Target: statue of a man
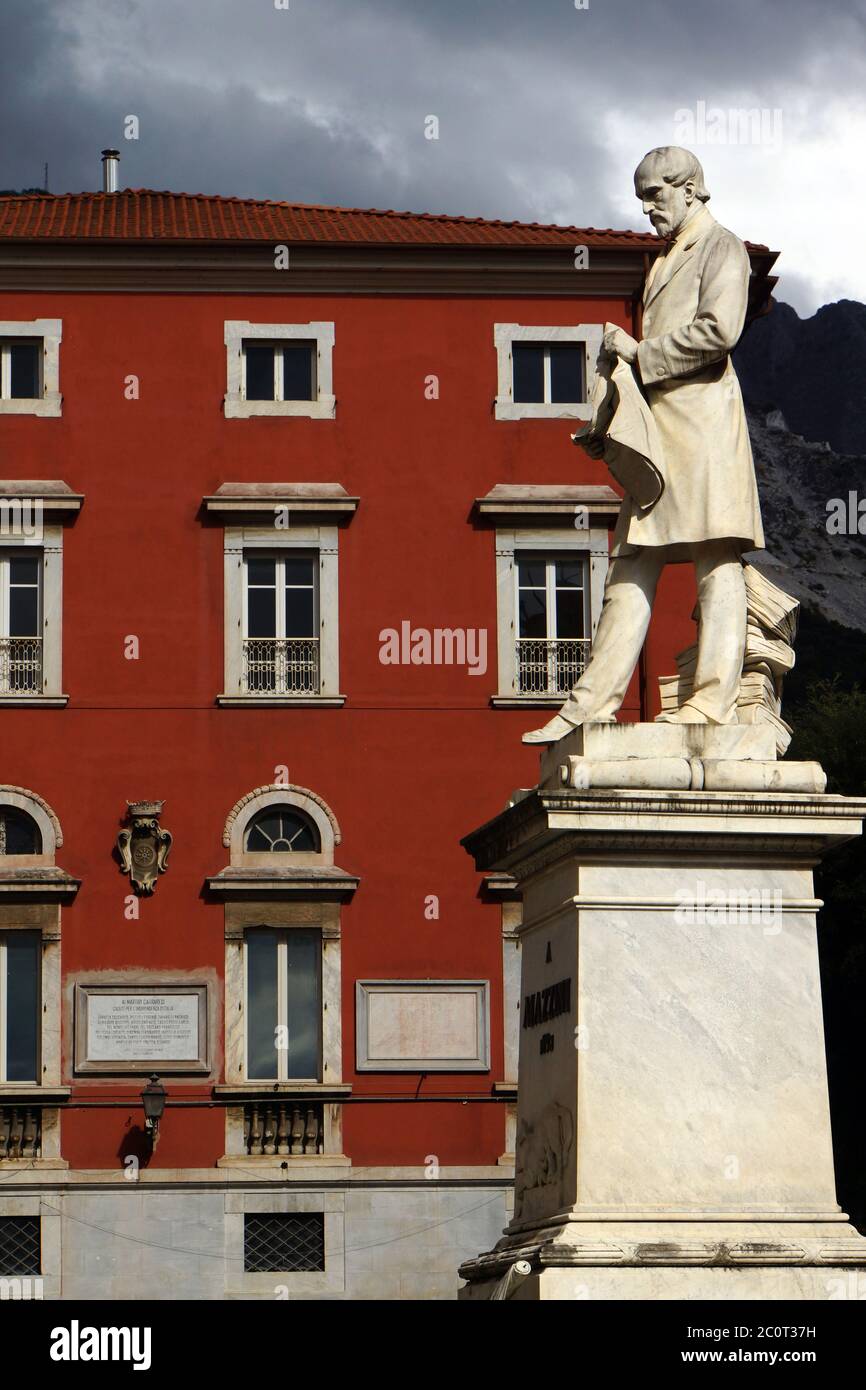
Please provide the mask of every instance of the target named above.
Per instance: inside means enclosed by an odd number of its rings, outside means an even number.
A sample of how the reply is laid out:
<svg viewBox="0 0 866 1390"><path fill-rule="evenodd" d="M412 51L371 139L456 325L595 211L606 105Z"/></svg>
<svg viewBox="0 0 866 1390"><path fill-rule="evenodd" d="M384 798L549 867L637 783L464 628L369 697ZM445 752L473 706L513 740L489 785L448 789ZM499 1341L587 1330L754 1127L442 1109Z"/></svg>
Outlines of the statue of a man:
<svg viewBox="0 0 866 1390"><path fill-rule="evenodd" d="M664 459L665 487L658 501L645 511L626 493L615 534L603 605L590 661L559 713L544 727L523 735L526 743L552 743L586 721L612 721L621 705L645 639L658 580L665 563L692 560L696 571L699 611L698 652L692 695L678 710L658 717L669 722L734 724L746 635L746 596L741 553L764 545L755 473L742 397L730 356L742 333L747 307L750 264L743 242L716 222L706 206L709 196L699 160L683 148L664 146L648 152L634 173L635 192L665 248L651 266L644 291L643 337L639 343L619 327L605 336L602 350L634 366L655 423ZM603 456L604 443L589 441L585 446L594 458Z"/></svg>

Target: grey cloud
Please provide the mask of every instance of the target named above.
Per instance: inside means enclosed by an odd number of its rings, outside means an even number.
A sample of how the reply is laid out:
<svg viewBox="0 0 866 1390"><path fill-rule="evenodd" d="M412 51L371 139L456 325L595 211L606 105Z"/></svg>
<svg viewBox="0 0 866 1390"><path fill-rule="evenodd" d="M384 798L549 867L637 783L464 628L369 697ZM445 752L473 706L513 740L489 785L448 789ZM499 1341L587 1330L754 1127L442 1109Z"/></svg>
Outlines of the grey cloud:
<svg viewBox="0 0 866 1390"><path fill-rule="evenodd" d="M96 188L99 180L99 148L108 143L122 148L121 184L272 198L637 227L646 225L636 204L617 196L611 173L609 117L617 109L632 112L647 135L629 158L671 138L674 111L694 104L796 106L811 132L821 127L831 98L858 97L866 84L866 0L829 0L819 8L807 0L733 0L710 6L675 0L590 0L590 9L577 12L571 0L290 0L289 12L276 11L271 0L134 0L119 7L99 0L3 0L0 57L0 123L16 135L0 149L0 187L33 185L48 159L53 190ZM128 112L141 118L141 140L124 142L121 123ZM424 140L423 121L429 113L440 117L440 140Z"/></svg>

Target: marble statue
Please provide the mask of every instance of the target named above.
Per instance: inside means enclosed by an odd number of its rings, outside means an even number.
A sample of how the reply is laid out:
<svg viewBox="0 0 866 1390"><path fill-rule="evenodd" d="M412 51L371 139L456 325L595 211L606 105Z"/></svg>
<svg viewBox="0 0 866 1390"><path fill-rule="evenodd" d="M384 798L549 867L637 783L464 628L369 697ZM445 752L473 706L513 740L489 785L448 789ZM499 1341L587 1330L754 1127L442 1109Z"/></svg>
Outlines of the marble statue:
<svg viewBox="0 0 866 1390"><path fill-rule="evenodd" d="M635 192L664 247L650 269L644 291L643 336L639 343L620 327L605 332L602 354L629 368L648 405L663 458L664 488L648 507L626 491L614 538L602 610L590 662L558 714L544 726L523 736L524 743L551 744L588 722L612 722L623 700L647 633L658 578L666 562L692 561L696 570L699 617L697 658L691 695L680 707L661 712L662 722L735 725L746 635L747 611L742 552L762 548L764 541L754 467L742 397L730 356L742 333L747 309L750 262L743 242L716 222L706 205L709 198L699 160L687 150L666 145L648 152L634 173ZM587 437L584 446L593 457L605 457L605 437Z"/></svg>

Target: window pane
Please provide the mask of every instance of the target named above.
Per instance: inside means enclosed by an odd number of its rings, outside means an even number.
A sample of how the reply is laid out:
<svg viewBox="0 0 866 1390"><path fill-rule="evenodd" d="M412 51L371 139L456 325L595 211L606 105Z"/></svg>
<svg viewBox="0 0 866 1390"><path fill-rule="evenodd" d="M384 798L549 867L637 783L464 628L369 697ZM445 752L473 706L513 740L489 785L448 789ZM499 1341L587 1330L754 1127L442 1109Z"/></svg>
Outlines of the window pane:
<svg viewBox="0 0 866 1390"><path fill-rule="evenodd" d="M288 342L283 345L283 399L287 401L296 400L311 400L315 397L313 363L315 343L305 341Z"/></svg>
<svg viewBox="0 0 866 1390"><path fill-rule="evenodd" d="M28 854L40 854L42 850L42 841L39 828L28 814L7 806L0 806L0 852L7 855Z"/></svg>
<svg viewBox="0 0 866 1390"><path fill-rule="evenodd" d="M246 559L248 583L250 585L275 585L275 560L271 558L261 558L250 556Z"/></svg>
<svg viewBox="0 0 866 1390"><path fill-rule="evenodd" d="M584 349L582 344L550 344L550 354L551 402L579 402L584 400Z"/></svg>
<svg viewBox="0 0 866 1390"><path fill-rule="evenodd" d="M572 588L556 590L557 634L558 638L583 637L583 594L581 590Z"/></svg>
<svg viewBox="0 0 866 1390"><path fill-rule="evenodd" d="M29 343L12 343L10 347L11 368L10 375L10 395L14 398L38 398L41 394L39 387L39 368L40 346Z"/></svg>
<svg viewBox="0 0 866 1390"><path fill-rule="evenodd" d="M248 592L248 637L276 637L276 591L272 588L250 588Z"/></svg>
<svg viewBox="0 0 866 1390"><path fill-rule="evenodd" d="M274 344L245 342L244 348L246 379L246 399L251 400L274 400Z"/></svg>
<svg viewBox="0 0 866 1390"><path fill-rule="evenodd" d="M285 579L287 585L305 585L312 586L314 582L314 561L311 557L305 556L296 557L291 555L286 555L284 562L285 566Z"/></svg>
<svg viewBox="0 0 866 1390"><path fill-rule="evenodd" d="M584 563L579 559L557 560L555 574L557 587L571 587L582 588L584 584Z"/></svg>
<svg viewBox="0 0 866 1390"><path fill-rule="evenodd" d="M313 590L304 588L287 588L286 593L286 634L287 638L311 637L316 635L314 623L315 619Z"/></svg>
<svg viewBox="0 0 866 1390"><path fill-rule="evenodd" d="M544 369L543 346L539 344L525 343L515 343L512 347L513 377L513 401L518 402L544 402Z"/></svg>
<svg viewBox="0 0 866 1390"><path fill-rule="evenodd" d="M321 1011L319 995L319 973L320 939L318 932L291 929L287 933L287 998L288 1050L288 1076L298 1078L319 1078L319 1035Z"/></svg>
<svg viewBox="0 0 866 1390"><path fill-rule="evenodd" d="M247 993L247 1079L275 1079L278 1074L276 1047L277 1009L277 933L269 931L253 931L246 934Z"/></svg>
<svg viewBox="0 0 866 1390"><path fill-rule="evenodd" d="M9 598L9 636L38 636L38 589L34 587L10 587Z"/></svg>
<svg viewBox="0 0 866 1390"><path fill-rule="evenodd" d="M37 1081L39 1000L38 980L40 941L38 932L9 932L6 937L7 984L6 995L7 1006L6 1031L6 1081Z"/></svg>
<svg viewBox="0 0 866 1390"><path fill-rule="evenodd" d="M252 852L284 852L319 851L318 837L309 821L302 815L289 810L274 810L258 813L247 832L246 850Z"/></svg>
<svg viewBox="0 0 866 1390"><path fill-rule="evenodd" d="M38 584L41 560L36 556L13 556L10 560L10 583L15 584Z"/></svg>
<svg viewBox="0 0 866 1390"><path fill-rule="evenodd" d="M546 605L546 593L542 590L519 590L519 636L523 638L545 638L547 634Z"/></svg>
<svg viewBox="0 0 866 1390"><path fill-rule="evenodd" d="M527 587L546 588L546 567L544 561L520 558L518 562L518 582L521 587Z"/></svg>

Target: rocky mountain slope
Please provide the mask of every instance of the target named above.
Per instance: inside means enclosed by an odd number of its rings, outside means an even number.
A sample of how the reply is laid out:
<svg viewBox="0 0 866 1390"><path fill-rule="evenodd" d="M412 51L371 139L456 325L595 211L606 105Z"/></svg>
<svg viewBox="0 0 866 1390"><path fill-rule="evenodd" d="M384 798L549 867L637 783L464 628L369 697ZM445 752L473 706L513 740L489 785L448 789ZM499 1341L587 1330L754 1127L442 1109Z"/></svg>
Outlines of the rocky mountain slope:
<svg viewBox="0 0 866 1390"><path fill-rule="evenodd" d="M866 536L857 530L858 518L866 533L866 454L837 454L827 444L812 443L789 430L778 409L764 415L750 409L749 422L767 543L766 552L758 552L748 558L808 609L844 627L866 632ZM836 518L844 513L845 533L835 534ZM865 502L862 517L856 510L860 499Z"/></svg>
<svg viewBox="0 0 866 1390"><path fill-rule="evenodd" d="M776 301L770 313L754 322L745 333L733 357L747 404L758 410L780 409L791 430L812 442L827 441L835 452L845 455L866 455L866 305L855 301L843 300L823 306L812 318L802 319L790 305Z"/></svg>

